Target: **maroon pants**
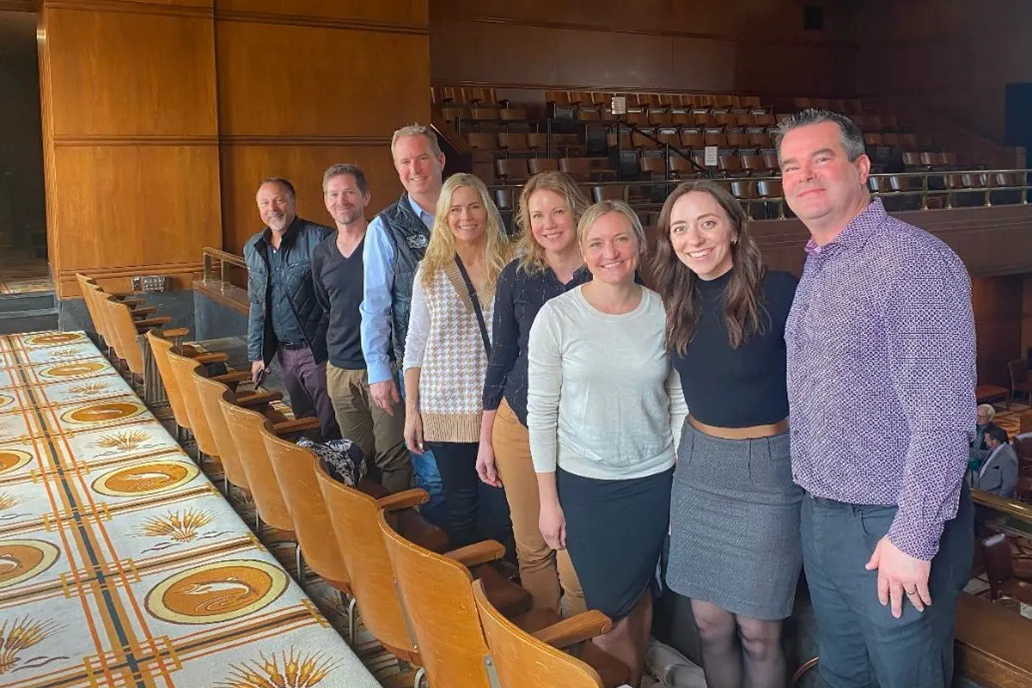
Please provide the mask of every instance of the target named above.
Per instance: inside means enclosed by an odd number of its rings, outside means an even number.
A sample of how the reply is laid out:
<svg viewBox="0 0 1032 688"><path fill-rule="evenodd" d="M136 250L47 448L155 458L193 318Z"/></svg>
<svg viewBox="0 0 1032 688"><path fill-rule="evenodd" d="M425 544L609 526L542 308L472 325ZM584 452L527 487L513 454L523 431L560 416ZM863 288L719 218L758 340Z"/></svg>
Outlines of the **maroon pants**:
<svg viewBox="0 0 1032 688"><path fill-rule="evenodd" d="M320 431L323 440L339 439L341 435L336 420L332 403L327 392L326 373L326 363L316 364L310 348L292 349L280 347L276 353L282 372L283 381L290 398L290 403L296 418L317 417L320 423Z"/></svg>

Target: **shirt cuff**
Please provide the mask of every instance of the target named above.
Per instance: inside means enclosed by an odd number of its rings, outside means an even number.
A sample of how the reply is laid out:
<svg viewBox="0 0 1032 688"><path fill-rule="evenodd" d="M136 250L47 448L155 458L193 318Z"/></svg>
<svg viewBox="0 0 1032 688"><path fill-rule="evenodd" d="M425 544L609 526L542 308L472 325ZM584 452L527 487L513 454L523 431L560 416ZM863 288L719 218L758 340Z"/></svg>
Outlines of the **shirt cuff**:
<svg viewBox="0 0 1032 688"><path fill-rule="evenodd" d="M394 379L389 363L375 363L367 361L367 375L369 384L374 384Z"/></svg>
<svg viewBox="0 0 1032 688"><path fill-rule="evenodd" d="M922 560L931 561L938 551L939 543L944 527L944 523L921 523L906 519L898 513L889 529L887 536L892 544L909 556Z"/></svg>

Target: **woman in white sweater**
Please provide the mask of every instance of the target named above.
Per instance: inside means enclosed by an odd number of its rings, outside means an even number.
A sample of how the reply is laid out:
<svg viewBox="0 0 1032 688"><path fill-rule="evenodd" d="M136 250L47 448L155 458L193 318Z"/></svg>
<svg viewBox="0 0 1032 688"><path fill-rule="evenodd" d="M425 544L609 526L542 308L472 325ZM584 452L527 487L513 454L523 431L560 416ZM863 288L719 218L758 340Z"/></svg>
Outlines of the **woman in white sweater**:
<svg viewBox="0 0 1032 688"><path fill-rule="evenodd" d="M476 469L482 410L482 393L490 345L489 334L496 279L512 255L499 213L482 181L470 174L459 173L447 179L441 191L429 244L415 276L404 360L406 419L404 435L408 448L417 455L430 448L437 461L444 491L444 526L453 547L461 547L483 539L495 539L505 545L512 559L515 555L509 511L503 490L480 482Z"/></svg>
<svg viewBox="0 0 1032 688"><path fill-rule="evenodd" d="M578 223L578 241L593 280L545 303L534 322L529 337L528 427L532 457L539 484L541 533L554 549L567 549L581 580L587 608L600 610L614 621L612 630L593 641L631 667L631 685L638 685L651 630L652 598L650 589L667 530L675 448L687 412L678 377L669 360L664 343L665 313L658 294L635 283L635 272L646 243L642 226L632 209L622 202L606 201L590 207Z"/></svg>

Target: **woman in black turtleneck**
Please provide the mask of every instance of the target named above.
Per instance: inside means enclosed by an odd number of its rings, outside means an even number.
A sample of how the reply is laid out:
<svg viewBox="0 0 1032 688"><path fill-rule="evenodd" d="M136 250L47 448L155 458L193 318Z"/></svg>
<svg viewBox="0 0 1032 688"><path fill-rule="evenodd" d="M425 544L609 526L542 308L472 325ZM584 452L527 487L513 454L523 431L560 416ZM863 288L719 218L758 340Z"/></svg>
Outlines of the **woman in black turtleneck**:
<svg viewBox="0 0 1032 688"><path fill-rule="evenodd" d="M683 183L667 198L661 213L653 275L667 312L667 346L681 380L690 415L680 443L671 499L671 533L666 582L672 590L689 598L700 633L707 684L712 688L737 688L744 685L778 687L787 684L787 665L780 641L781 620L791 615L801 564L799 520L802 491L793 484L789 448L784 329L798 280L789 273L765 270L760 253L747 231L747 215L728 190L711 182Z"/></svg>

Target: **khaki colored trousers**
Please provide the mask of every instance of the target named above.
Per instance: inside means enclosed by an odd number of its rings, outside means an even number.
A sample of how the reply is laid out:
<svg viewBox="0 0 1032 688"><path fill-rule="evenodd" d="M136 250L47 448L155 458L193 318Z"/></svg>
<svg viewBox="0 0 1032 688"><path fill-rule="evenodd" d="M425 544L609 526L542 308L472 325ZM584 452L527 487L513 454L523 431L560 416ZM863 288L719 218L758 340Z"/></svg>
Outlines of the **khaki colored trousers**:
<svg viewBox="0 0 1032 688"><path fill-rule="evenodd" d="M342 436L356 444L366 458L368 466L376 466L380 471L382 485L391 493L401 492L413 486L413 470L411 456L404 443L404 409L402 405L395 405L395 414L391 416L370 401L368 379L366 370L351 370L338 368L327 362L326 370L327 388Z"/></svg>
<svg viewBox="0 0 1032 688"><path fill-rule="evenodd" d="M532 608L548 608L569 616L585 611L586 607L582 590L567 550L554 551L545 542L539 527L539 515L540 505L537 479L531 459L528 431L504 399L498 410L493 427L492 440L498 474L502 482L510 510L522 585L532 595ZM564 605L560 605L560 595L565 592Z"/></svg>

